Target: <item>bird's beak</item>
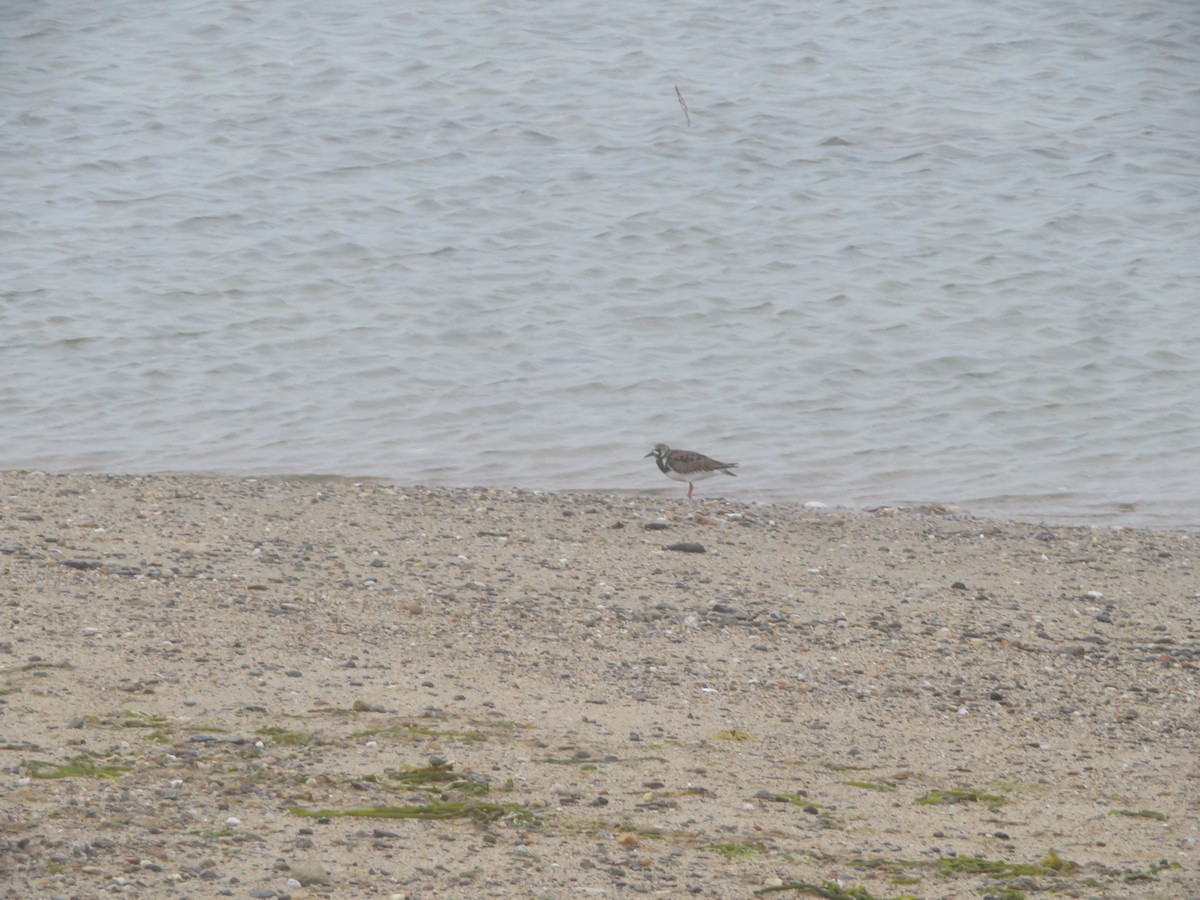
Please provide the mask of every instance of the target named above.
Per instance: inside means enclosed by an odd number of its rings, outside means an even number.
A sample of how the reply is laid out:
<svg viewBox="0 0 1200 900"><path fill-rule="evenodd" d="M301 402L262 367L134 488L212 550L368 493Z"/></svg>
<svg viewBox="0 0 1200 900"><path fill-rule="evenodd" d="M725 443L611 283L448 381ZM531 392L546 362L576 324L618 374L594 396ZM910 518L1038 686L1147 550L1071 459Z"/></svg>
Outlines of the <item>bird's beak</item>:
<svg viewBox="0 0 1200 900"><path fill-rule="evenodd" d="M654 456L654 451L650 451L652 452L647 453L643 458Z"/></svg>

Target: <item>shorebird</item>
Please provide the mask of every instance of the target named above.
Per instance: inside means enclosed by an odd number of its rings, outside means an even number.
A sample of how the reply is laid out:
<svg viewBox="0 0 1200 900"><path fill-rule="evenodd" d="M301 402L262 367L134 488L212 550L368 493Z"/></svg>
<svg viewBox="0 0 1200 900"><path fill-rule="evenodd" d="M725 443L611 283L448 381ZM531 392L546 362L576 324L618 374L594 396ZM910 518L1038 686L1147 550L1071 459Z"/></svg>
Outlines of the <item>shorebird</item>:
<svg viewBox="0 0 1200 900"><path fill-rule="evenodd" d="M707 478L719 472L731 476L736 476L730 469L736 467L738 463L723 463L696 452L684 450L674 450L664 443L658 443L645 457L654 457L657 465L661 472L674 480L688 483L689 487L687 496L690 500L693 495L693 482Z"/></svg>

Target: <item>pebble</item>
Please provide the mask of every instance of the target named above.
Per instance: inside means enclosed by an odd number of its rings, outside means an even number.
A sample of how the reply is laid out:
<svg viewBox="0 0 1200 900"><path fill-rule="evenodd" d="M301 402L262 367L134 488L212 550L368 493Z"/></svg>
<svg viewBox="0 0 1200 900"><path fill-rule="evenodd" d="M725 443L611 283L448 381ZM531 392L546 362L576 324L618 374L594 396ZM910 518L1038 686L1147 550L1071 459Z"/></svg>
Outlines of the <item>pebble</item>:
<svg viewBox="0 0 1200 900"><path fill-rule="evenodd" d="M69 567L82 570L87 570L99 568L102 564L98 561L77 559L63 559L62 564Z"/></svg>

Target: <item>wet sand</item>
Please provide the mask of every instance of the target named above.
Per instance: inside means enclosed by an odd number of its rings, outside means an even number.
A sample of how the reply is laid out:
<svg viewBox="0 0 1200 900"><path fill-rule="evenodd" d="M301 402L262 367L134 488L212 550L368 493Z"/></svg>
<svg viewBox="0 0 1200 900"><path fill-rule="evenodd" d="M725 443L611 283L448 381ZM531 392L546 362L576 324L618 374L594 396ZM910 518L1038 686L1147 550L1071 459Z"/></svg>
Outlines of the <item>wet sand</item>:
<svg viewBox="0 0 1200 900"><path fill-rule="evenodd" d="M684 500L677 488L652 496L433 489L333 480L43 475L0 473L0 761L0 882L7 897L395 897L754 896L805 896L802 885L824 886L825 896L1016 897L1003 891L1111 898L1200 896L1200 620L1195 533L997 522L942 508L864 512L740 504L735 498Z"/></svg>

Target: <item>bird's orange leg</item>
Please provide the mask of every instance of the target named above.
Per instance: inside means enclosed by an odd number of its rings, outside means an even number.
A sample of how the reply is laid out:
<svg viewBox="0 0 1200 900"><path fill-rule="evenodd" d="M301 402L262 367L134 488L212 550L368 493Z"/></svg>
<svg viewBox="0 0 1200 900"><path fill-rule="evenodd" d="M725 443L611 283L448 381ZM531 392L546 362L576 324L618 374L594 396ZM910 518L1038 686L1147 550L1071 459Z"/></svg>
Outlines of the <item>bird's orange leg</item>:
<svg viewBox="0 0 1200 900"><path fill-rule="evenodd" d="M689 482L689 484L688 499L692 499L693 495L693 484Z"/></svg>

